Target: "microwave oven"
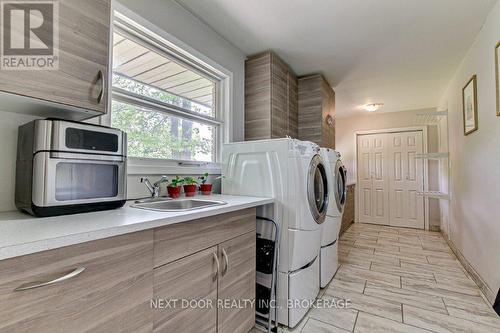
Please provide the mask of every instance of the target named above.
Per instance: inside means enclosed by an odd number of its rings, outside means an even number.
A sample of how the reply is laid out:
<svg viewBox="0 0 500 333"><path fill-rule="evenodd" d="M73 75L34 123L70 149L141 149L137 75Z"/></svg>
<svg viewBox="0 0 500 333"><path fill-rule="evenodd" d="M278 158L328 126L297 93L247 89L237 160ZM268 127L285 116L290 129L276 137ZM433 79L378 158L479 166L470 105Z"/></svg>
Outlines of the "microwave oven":
<svg viewBox="0 0 500 333"><path fill-rule="evenodd" d="M16 185L15 202L18 209L33 215L42 217L86 212L117 208L123 206L126 200L126 161L127 137L125 132L113 128L63 120L47 119L43 120L35 120L19 127L16 166Z"/></svg>

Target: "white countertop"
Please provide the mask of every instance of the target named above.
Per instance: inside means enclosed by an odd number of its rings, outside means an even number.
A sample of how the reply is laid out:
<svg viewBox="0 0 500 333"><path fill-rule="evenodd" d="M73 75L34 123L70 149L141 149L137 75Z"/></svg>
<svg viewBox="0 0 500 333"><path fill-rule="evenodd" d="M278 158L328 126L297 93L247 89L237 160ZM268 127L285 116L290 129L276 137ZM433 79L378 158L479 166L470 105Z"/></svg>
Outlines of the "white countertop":
<svg viewBox="0 0 500 333"><path fill-rule="evenodd" d="M133 201L127 203L123 208L105 211L43 218L36 218L21 212L10 212L0 213L0 260L85 242L173 224L258 206L273 203L274 199L242 196L213 195L209 196L199 196L200 199L222 200L228 203L225 205L180 212L159 212L129 207Z"/></svg>

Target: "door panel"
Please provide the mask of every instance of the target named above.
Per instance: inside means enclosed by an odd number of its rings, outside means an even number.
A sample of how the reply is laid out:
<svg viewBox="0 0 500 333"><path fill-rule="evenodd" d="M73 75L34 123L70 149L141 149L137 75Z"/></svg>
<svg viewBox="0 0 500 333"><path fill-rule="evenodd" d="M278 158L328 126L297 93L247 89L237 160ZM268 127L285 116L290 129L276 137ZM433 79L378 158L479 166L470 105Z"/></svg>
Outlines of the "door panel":
<svg viewBox="0 0 500 333"><path fill-rule="evenodd" d="M367 218L371 217L371 192L372 192L371 188L365 188L363 191L363 198L364 204L362 205L364 214Z"/></svg>
<svg viewBox="0 0 500 333"><path fill-rule="evenodd" d="M403 218L404 202L404 200L403 195L404 197L403 191L399 190L398 190L396 191L395 192L395 200L390 204L394 204L395 214L396 217L399 218Z"/></svg>
<svg viewBox="0 0 500 333"><path fill-rule="evenodd" d="M107 104L107 91L109 52L109 35L111 11L111 0L67 0L59 2L59 69L46 71L26 70L0 71L0 91L7 92L71 106L83 108L105 113Z"/></svg>
<svg viewBox="0 0 500 333"><path fill-rule="evenodd" d="M359 136L358 139L358 184L357 184L359 196L358 195L359 207L359 221L365 223L371 223L372 211L372 181L370 171L370 138L367 136Z"/></svg>
<svg viewBox="0 0 500 333"><path fill-rule="evenodd" d="M393 161L390 161L389 176L390 222L391 226L408 227L424 229L424 214L423 198L416 193L423 190L423 161L415 158L416 154L421 154L423 150L423 139L421 130L413 132L403 132L390 134L393 138L392 143L389 147L390 155Z"/></svg>
<svg viewBox="0 0 500 333"><path fill-rule="evenodd" d="M363 180L369 181L371 179L370 174L369 157L369 153L364 153L362 156L362 171L361 169Z"/></svg>
<svg viewBox="0 0 500 333"><path fill-rule="evenodd" d="M397 181L402 181L403 166L402 163L402 157L400 152L396 152L394 155L394 180Z"/></svg>
<svg viewBox="0 0 500 333"><path fill-rule="evenodd" d="M361 196L359 197L360 211L359 221L365 223L388 224L388 208L387 165L387 134L374 134L372 135L364 135L358 137L358 165L361 165L358 174L362 176L358 180Z"/></svg>
<svg viewBox="0 0 500 333"><path fill-rule="evenodd" d="M424 213L423 198L416 193L423 190L423 161L414 157L423 152L423 140L422 131L409 132L374 134L358 136L358 178L359 194L358 198L360 207L359 222L418 228L424 229Z"/></svg>
<svg viewBox="0 0 500 333"><path fill-rule="evenodd" d="M239 302L240 308L231 308L231 304L218 308L218 333L246 333L255 325L255 308L248 303L242 303L246 300L255 300L255 274L256 264L255 260L256 248L256 237L254 231L246 234L225 242L218 246L218 252L221 268L219 275L219 283L218 296L219 302Z"/></svg>
<svg viewBox="0 0 500 333"><path fill-rule="evenodd" d="M217 310L216 306L218 270L216 258L218 248L215 246L158 268L154 269L154 284L153 299L180 300L175 304L170 304L171 308L153 310L153 332L163 332L168 333L172 332L195 333L202 332L213 333L217 332L216 326L217 320ZM182 304L182 300L204 300L211 301L213 306L188 307Z"/></svg>

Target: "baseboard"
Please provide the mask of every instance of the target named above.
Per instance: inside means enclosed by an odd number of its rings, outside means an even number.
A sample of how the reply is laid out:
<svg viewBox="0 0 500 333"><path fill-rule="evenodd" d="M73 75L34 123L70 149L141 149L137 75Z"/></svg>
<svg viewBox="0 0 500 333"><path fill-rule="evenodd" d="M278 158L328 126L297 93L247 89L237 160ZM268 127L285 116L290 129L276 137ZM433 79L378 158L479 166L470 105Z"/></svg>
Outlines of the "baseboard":
<svg viewBox="0 0 500 333"><path fill-rule="evenodd" d="M473 267L458 249L452 241L443 233L443 236L447 242L449 246L460 262L471 278L476 284L482 293L485 299L492 305L493 305L497 294L492 291L484 280Z"/></svg>
<svg viewBox="0 0 500 333"><path fill-rule="evenodd" d="M438 225L430 225L429 228L430 231L440 232L440 226Z"/></svg>

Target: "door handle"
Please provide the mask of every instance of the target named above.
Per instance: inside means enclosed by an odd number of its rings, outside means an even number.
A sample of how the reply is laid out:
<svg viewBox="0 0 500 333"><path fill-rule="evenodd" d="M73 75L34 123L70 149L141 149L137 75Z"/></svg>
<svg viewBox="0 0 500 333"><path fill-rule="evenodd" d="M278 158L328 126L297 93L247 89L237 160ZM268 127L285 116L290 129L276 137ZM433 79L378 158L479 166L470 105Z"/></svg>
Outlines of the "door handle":
<svg viewBox="0 0 500 333"><path fill-rule="evenodd" d="M23 284L15 289L13 290L16 291L23 291L37 288L51 285L59 283L68 280L81 274L87 268L83 267L79 267L74 269L68 273L66 273L61 276L51 279L47 281L35 281Z"/></svg>
<svg viewBox="0 0 500 333"><path fill-rule="evenodd" d="M222 249L223 256L225 261L225 265L224 268L222 272L222 276L223 276L227 273L229 266L229 261L227 253L225 249Z"/></svg>
<svg viewBox="0 0 500 333"><path fill-rule="evenodd" d="M215 281L217 278L219 273L220 265L219 260L217 254L218 253L213 252L212 255L213 253L213 258L216 264L217 270L216 268L216 273L214 275L213 280Z"/></svg>
<svg viewBox="0 0 500 333"><path fill-rule="evenodd" d="M97 82L101 81L101 89L97 98L97 103L100 104L102 100L105 88L105 82L103 72L104 71L100 70L98 72L97 78Z"/></svg>

